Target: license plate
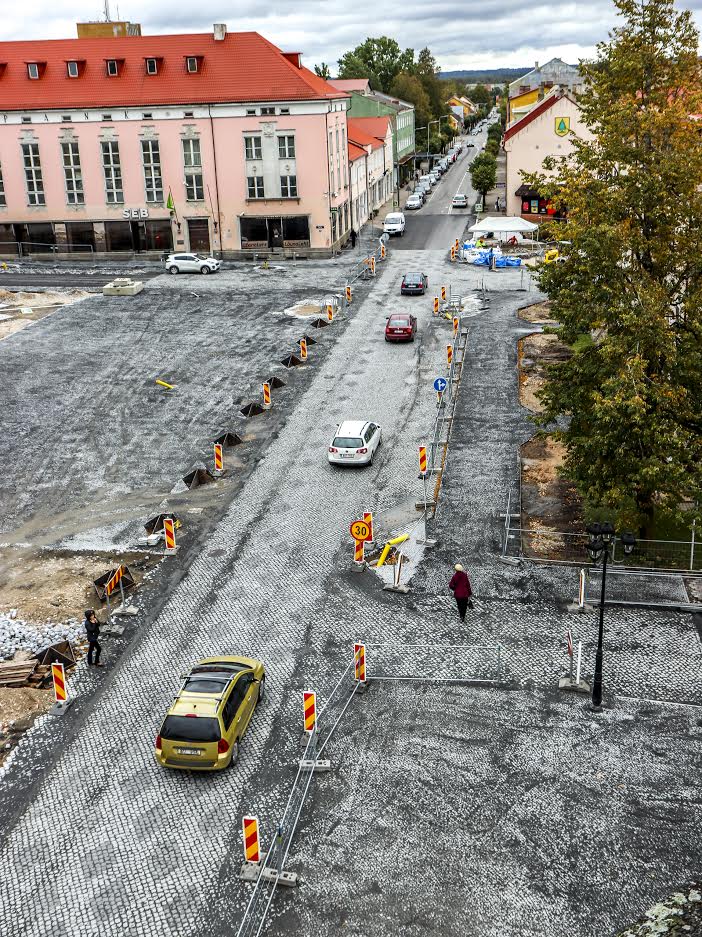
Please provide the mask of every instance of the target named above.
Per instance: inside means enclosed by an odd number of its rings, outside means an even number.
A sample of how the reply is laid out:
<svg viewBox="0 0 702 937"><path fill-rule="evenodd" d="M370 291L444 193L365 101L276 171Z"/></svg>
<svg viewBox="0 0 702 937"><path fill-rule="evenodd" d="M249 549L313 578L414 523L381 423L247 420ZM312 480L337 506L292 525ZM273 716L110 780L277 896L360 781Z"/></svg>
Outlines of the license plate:
<svg viewBox="0 0 702 937"><path fill-rule="evenodd" d="M341 458L345 458L350 459L354 457L354 454L352 453L342 453L341 456Z"/></svg>
<svg viewBox="0 0 702 937"><path fill-rule="evenodd" d="M202 750L198 749L190 748L177 748L176 751L178 754L185 755L196 755L198 756L202 754Z"/></svg>
<svg viewBox="0 0 702 937"><path fill-rule="evenodd" d="M395 334L403 334L404 332L404 330L400 329L395 329L393 330Z"/></svg>

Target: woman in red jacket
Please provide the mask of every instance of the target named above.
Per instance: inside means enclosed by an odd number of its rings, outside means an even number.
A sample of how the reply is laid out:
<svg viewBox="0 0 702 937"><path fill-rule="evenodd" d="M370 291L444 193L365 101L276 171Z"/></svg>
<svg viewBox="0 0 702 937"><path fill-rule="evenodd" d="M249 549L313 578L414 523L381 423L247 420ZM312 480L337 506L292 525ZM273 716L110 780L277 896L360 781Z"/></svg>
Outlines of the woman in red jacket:
<svg viewBox="0 0 702 937"><path fill-rule="evenodd" d="M468 607L473 608L473 604L471 600L472 592L471 586L469 578L461 564L457 563L455 566L455 572L449 583L449 587L454 593L461 621L465 620L466 611Z"/></svg>

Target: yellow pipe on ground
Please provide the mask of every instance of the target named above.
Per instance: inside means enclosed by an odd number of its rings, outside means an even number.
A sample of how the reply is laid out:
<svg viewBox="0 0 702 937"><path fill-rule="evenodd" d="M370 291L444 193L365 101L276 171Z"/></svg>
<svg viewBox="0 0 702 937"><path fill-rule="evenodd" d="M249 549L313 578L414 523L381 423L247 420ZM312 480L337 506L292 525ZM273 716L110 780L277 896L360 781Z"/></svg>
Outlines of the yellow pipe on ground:
<svg viewBox="0 0 702 937"><path fill-rule="evenodd" d="M399 544L409 539L409 534L403 534L386 542L376 566L378 568L384 565L388 555L392 546Z"/></svg>
<svg viewBox="0 0 702 937"><path fill-rule="evenodd" d="M175 384L174 386L166 382L159 379L156 379L155 383L160 386L164 387L168 389L174 389Z"/></svg>

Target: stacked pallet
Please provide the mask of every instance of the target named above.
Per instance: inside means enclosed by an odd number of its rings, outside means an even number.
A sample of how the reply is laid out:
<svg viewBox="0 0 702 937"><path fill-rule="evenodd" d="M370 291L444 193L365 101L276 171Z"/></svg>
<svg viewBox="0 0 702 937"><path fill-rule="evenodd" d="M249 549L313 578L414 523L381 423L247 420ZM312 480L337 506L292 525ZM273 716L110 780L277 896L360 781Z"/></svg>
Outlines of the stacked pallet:
<svg viewBox="0 0 702 937"><path fill-rule="evenodd" d="M0 686L18 687L26 685L33 676L39 664L35 658L30 660L0 662ZM40 684L32 684L36 686Z"/></svg>

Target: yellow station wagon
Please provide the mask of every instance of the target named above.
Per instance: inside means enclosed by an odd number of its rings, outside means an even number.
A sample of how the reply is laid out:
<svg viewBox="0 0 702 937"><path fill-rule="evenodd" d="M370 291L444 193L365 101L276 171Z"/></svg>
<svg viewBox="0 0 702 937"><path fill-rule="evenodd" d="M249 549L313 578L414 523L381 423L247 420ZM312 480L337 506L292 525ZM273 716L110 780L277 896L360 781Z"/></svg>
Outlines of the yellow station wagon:
<svg viewBox="0 0 702 937"><path fill-rule="evenodd" d="M263 663L255 659L243 657L223 656L200 660L187 676L164 720L156 740L155 755L157 762L163 766L178 769L211 771L224 769L238 760L240 742L248 726L255 707L265 694L265 673Z"/></svg>

